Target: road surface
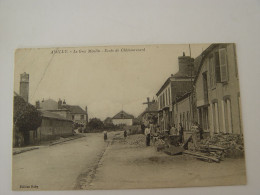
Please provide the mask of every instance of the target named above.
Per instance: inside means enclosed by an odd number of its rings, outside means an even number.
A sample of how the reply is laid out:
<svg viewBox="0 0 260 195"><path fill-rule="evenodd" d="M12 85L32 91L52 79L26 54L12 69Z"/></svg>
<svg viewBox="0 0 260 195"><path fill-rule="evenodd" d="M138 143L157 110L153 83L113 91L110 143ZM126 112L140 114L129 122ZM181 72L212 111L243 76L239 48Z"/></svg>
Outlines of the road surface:
<svg viewBox="0 0 260 195"><path fill-rule="evenodd" d="M108 134L108 141L104 142L102 133L90 134L86 134L86 137L56 145L27 152L13 156L13 190L73 190L96 189L119 189L177 187L200 186L231 185L241 185L246 183L246 175L244 159L226 159L220 163L207 163L186 155L170 156L162 152L157 152L153 146L145 147L145 135L133 135L123 139L123 132L112 132Z"/></svg>
<svg viewBox="0 0 260 195"><path fill-rule="evenodd" d="M110 141L113 137L115 133L109 133L108 141L104 142L102 133L94 133L92 134L86 134L86 137L67 142L30 151L13 156L13 190L67 190L80 189L80 184L82 176L87 173L92 174L95 168L107 147Z"/></svg>

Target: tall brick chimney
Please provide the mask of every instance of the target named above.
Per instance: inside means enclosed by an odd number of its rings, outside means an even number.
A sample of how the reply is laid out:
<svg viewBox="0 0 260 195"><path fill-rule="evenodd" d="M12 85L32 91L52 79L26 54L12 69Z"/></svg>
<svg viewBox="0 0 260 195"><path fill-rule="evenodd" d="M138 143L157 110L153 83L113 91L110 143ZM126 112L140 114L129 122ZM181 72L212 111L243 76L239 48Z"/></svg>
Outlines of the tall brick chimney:
<svg viewBox="0 0 260 195"><path fill-rule="evenodd" d="M58 109L61 109L62 107L62 100L60 98L58 101Z"/></svg>
<svg viewBox="0 0 260 195"><path fill-rule="evenodd" d="M23 74L20 74L20 95L27 103L29 99L29 73L28 75L25 71Z"/></svg>
<svg viewBox="0 0 260 195"><path fill-rule="evenodd" d="M179 72L177 73L189 76L191 75L191 69L193 72L193 67L192 65L194 61L194 59L188 56L185 56L185 52L183 52L183 56L179 56L178 58L179 68Z"/></svg>

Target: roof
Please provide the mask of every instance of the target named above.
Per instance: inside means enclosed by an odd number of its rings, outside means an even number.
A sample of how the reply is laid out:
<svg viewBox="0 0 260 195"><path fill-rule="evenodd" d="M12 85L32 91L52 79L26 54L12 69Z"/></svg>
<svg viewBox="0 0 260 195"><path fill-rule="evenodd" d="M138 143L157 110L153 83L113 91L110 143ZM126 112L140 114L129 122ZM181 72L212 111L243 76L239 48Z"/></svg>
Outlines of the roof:
<svg viewBox="0 0 260 195"><path fill-rule="evenodd" d="M154 101L155 102L151 102L150 106L145 109L145 110L141 115L141 116L146 113L158 112L158 102Z"/></svg>
<svg viewBox="0 0 260 195"><path fill-rule="evenodd" d="M46 99L48 100L44 100L40 101L40 108L43 110L54 110L58 109L58 102L54 101L56 100L50 99Z"/></svg>
<svg viewBox="0 0 260 195"><path fill-rule="evenodd" d="M197 70L198 68L197 73L195 77L194 82L195 84L197 80L201 69L203 65L203 63L205 59L205 58L208 54L210 52L216 47L220 45L221 44L211 44L208 48L201 53L195 60L195 62L197 58L197 62L198 61L196 65L198 66L197 68Z"/></svg>
<svg viewBox="0 0 260 195"><path fill-rule="evenodd" d="M188 91L190 92L186 92L185 94L178 98L177 99L174 103L175 104L177 102L179 102L185 99L191 95L192 91Z"/></svg>
<svg viewBox="0 0 260 195"><path fill-rule="evenodd" d="M47 111L42 110L39 112L41 112L43 117L47 118L51 118L60 120L73 121L71 120L70 120L58 114Z"/></svg>
<svg viewBox="0 0 260 195"><path fill-rule="evenodd" d="M87 114L87 112L83 110L80 106L74 105L70 105L64 104L66 105L62 105L62 108L64 108L68 110L73 114Z"/></svg>
<svg viewBox="0 0 260 195"><path fill-rule="evenodd" d="M121 111L114 116L113 119L133 119L134 117L134 116L127 113L122 110L123 111Z"/></svg>

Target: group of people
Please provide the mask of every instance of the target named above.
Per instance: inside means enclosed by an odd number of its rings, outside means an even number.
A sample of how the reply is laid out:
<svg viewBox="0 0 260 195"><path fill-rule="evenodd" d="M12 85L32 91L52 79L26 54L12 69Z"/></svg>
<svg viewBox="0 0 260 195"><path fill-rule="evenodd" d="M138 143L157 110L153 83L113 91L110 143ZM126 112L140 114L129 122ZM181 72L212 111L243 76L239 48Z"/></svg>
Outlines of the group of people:
<svg viewBox="0 0 260 195"><path fill-rule="evenodd" d="M183 123L179 123L177 128L175 124L172 125L174 126L169 126L169 130L166 131L168 135L175 135L179 136L179 144L182 145L184 141L184 128L182 124ZM204 139L203 138L203 130L197 122L194 122L192 126L191 127L192 134L194 138L194 140L196 136L196 140ZM141 126L142 130L146 137L146 146L150 146L151 134L152 134L151 130L151 126L149 123L147 126L143 125ZM152 132L156 134L157 129L158 131L159 126L155 126L154 128L153 126L154 132Z"/></svg>
<svg viewBox="0 0 260 195"><path fill-rule="evenodd" d="M184 129L181 122L180 124L179 122L178 128L176 128L175 124L171 127L170 125L169 128L168 134L171 135L178 135L179 137L179 143L180 145L183 144L184 140ZM202 139L203 137L203 130L197 122L194 122L192 126L191 125L192 136L195 143L197 140L198 139ZM150 146L151 136L151 125L149 124L145 126L146 125L142 124L141 127L142 132L145 134L146 138L146 146ZM107 131L104 131L104 141L106 141L108 137L107 135ZM125 129L123 134L125 139L127 136L127 130L126 131ZM154 131L156 133L158 126L156 126Z"/></svg>
<svg viewBox="0 0 260 195"><path fill-rule="evenodd" d="M106 141L108 138L107 131L104 131L103 133L104 137L104 141ZM126 140L127 134L127 130L124 130L124 137Z"/></svg>

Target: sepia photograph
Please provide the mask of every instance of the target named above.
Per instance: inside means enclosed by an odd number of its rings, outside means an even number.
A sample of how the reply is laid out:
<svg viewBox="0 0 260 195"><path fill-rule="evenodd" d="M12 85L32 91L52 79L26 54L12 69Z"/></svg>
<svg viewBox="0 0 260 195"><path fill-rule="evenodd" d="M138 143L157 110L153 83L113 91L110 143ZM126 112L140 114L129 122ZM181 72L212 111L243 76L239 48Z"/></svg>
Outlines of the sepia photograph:
<svg viewBox="0 0 260 195"><path fill-rule="evenodd" d="M12 191L76 190L146 189L242 185L246 184L245 148L244 144L238 66L235 43L206 43L202 44L176 44L103 46L58 48L22 48L15 51L13 106L12 179Z"/></svg>

